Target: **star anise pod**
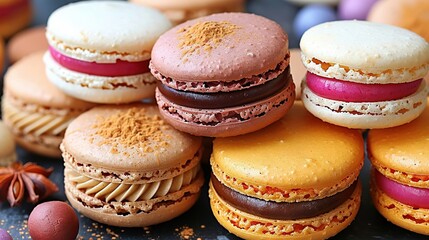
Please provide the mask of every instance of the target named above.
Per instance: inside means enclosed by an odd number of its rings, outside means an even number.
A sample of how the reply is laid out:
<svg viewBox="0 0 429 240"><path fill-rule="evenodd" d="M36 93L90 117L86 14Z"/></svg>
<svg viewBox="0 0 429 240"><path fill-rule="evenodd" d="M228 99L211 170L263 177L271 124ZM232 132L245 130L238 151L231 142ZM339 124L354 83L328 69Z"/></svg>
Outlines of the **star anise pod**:
<svg viewBox="0 0 429 240"><path fill-rule="evenodd" d="M46 169L34 163L27 163L23 166L21 162L16 162L8 167L0 167L0 203L7 200L12 207L20 205L25 196L27 196L27 202L35 203L55 192L58 191L58 187L49 179L49 175L53 172L53 168Z"/></svg>

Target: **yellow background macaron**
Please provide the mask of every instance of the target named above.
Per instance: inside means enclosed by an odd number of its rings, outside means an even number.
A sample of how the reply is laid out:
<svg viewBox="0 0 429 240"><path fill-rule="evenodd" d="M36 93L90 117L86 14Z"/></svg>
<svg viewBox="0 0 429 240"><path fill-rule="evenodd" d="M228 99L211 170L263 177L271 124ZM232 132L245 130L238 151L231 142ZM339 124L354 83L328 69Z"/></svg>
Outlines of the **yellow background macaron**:
<svg viewBox="0 0 429 240"><path fill-rule="evenodd" d="M358 177L364 159L363 139L359 131L344 128L328 124L314 117L305 110L301 102L297 102L291 110L292 112L268 127L253 133L235 137L225 138L218 138L214 140L211 161L213 172L212 183L217 180L224 186L245 197L258 199L263 201L284 204L291 204L310 201L318 201L337 194L351 187ZM217 219L226 229L240 237L245 238L270 239L326 238L334 235L349 225L354 218L358 210L360 202L360 186L356 187L353 194L345 202L341 202L335 207L322 214L310 218L287 220L271 219L254 214L250 214L254 209L240 209L227 202L211 184L210 191L212 211ZM309 226L316 222L325 227L315 230ZM293 229L294 224L298 224L304 227L298 230ZM255 226L246 224L245 221L255 221ZM341 218L342 222L335 222L334 218Z"/></svg>
<svg viewBox="0 0 429 240"><path fill-rule="evenodd" d="M427 106L423 113L415 120L407 124L398 127L385 129L370 130L368 136L368 152L370 160L374 169L371 174L371 193L375 207L387 220L403 228L422 234L429 235L429 209L422 207L412 206L412 204L420 204L419 201L426 201L427 194L421 195L424 192L429 192L429 150L428 146L429 132L429 109ZM393 188L382 190L383 186L380 187L380 180L376 180L376 174L380 174L389 181L393 181L394 188L400 188L400 193L390 192ZM400 199L404 194L409 203L405 203ZM416 194L413 200L412 194L407 194L406 190ZM422 195L422 199L418 198Z"/></svg>

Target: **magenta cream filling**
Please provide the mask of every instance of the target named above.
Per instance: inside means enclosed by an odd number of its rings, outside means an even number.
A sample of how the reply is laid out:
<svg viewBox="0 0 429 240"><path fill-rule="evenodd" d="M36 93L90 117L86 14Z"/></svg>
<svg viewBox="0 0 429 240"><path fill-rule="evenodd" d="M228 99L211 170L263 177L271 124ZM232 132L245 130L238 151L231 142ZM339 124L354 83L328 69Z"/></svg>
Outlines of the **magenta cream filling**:
<svg viewBox="0 0 429 240"><path fill-rule="evenodd" d="M416 92L421 84L422 78L411 82L395 84L365 84L330 78L326 78L309 72L307 72L306 80L308 88L318 96L328 99L349 102L373 102L397 100L411 95Z"/></svg>
<svg viewBox="0 0 429 240"><path fill-rule="evenodd" d="M129 76L147 73L149 72L149 63L150 59L144 61L134 62L130 62L121 60L117 60L116 63L103 63L89 62L76 59L70 57L63 54L59 52L51 46L49 46L49 51L53 59L59 64L65 68L74 71L90 75L110 77L114 77Z"/></svg>
<svg viewBox="0 0 429 240"><path fill-rule="evenodd" d="M0 6L0 19L4 19L9 17L15 14L22 9L23 9L29 6L30 4L29 0L19 0L14 3L5 5L4 6Z"/></svg>
<svg viewBox="0 0 429 240"><path fill-rule="evenodd" d="M401 184L386 177L376 170L374 170L375 180L377 187L387 195L396 200L402 203L416 208L420 208L429 209L429 189L422 188L418 188Z"/></svg>

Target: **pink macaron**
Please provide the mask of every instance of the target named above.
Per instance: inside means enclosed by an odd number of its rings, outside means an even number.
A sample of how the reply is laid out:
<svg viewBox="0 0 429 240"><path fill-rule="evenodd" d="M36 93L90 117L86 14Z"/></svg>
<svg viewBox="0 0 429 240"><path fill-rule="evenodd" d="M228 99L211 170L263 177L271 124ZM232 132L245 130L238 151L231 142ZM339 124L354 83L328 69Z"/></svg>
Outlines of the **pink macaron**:
<svg viewBox="0 0 429 240"><path fill-rule="evenodd" d="M274 122L287 113L295 98L295 88L289 69L289 59L288 38L280 26L274 22L263 17L251 14L239 13L224 13L196 19L177 26L161 36L154 45L150 67L153 74L159 81L156 93L156 98L162 115L169 123L179 130L200 136L223 137L244 134L258 130Z"/></svg>

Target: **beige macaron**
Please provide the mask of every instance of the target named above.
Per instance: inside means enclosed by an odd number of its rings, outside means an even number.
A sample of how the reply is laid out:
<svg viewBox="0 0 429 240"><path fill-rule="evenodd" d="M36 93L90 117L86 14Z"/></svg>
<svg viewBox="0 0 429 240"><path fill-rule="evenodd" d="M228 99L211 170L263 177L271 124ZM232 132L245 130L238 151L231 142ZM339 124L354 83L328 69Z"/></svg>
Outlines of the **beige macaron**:
<svg viewBox="0 0 429 240"><path fill-rule="evenodd" d="M162 120L156 105L134 104L132 105L116 105L96 107L80 116L70 124L67 130L61 147L65 164L65 192L72 206L84 215L96 221L114 226L127 227L139 227L157 224L174 218L188 210L197 200L204 181L203 174L200 168L200 161L202 154L202 139L176 130Z"/></svg>
<svg viewBox="0 0 429 240"><path fill-rule="evenodd" d="M41 26L37 27L31 28L21 31L10 39L6 47L8 59L9 59L10 63L14 63L26 56L32 53L44 50L48 50L48 43L45 36L46 28L45 26Z"/></svg>
<svg viewBox="0 0 429 240"><path fill-rule="evenodd" d="M3 120L12 132L17 143L28 150L39 154L54 157L60 157L61 153L59 149L65 130L70 122L77 116L96 105L94 104L79 100L66 95L49 82L46 76L43 61L42 59L44 52L37 52L22 59L9 68L5 76L4 83L4 92L2 103Z"/></svg>
<svg viewBox="0 0 429 240"><path fill-rule="evenodd" d="M205 16L216 13L229 12L240 12L244 10L244 0L203 0L205 1L197 0L131 0L129 1L132 2L150 7L156 8L165 14L170 20L174 25L196 18Z"/></svg>

